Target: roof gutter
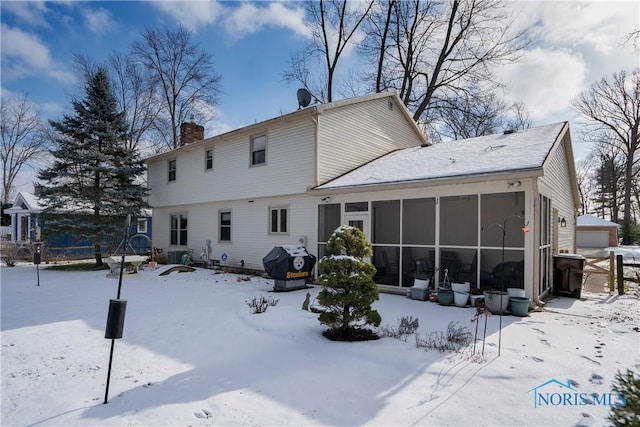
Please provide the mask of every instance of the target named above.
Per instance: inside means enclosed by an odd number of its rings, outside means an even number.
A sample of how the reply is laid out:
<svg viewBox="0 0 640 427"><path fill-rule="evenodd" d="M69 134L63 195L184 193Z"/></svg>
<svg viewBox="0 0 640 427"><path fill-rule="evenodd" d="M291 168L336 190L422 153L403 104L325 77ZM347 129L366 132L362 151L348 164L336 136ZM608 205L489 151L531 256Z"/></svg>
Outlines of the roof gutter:
<svg viewBox="0 0 640 427"><path fill-rule="evenodd" d="M392 190L435 187L445 185L453 185L482 183L494 181L526 179L539 177L543 175L543 168L536 168L514 171L508 171L497 173L476 174L465 176L458 176L431 178L406 181L399 181L375 184L364 184L348 186L321 188L313 188L308 191L315 195L341 194L350 193L359 193L371 191Z"/></svg>

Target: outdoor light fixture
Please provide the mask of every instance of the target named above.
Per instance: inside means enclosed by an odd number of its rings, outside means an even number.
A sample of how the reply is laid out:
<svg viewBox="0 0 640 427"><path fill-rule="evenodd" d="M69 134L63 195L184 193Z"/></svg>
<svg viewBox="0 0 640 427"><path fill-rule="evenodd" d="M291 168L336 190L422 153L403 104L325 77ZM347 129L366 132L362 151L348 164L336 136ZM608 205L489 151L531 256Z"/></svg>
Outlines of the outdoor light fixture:
<svg viewBox="0 0 640 427"><path fill-rule="evenodd" d="M567 224L567 222L565 218L563 217L561 218L559 218L558 221L560 225L560 227L565 228Z"/></svg>
<svg viewBox="0 0 640 427"><path fill-rule="evenodd" d="M324 203L327 203L331 201L331 196L326 196L322 198L321 197L321 201Z"/></svg>
<svg viewBox="0 0 640 427"><path fill-rule="evenodd" d="M521 185L521 181L512 181L507 183L508 187L520 187Z"/></svg>

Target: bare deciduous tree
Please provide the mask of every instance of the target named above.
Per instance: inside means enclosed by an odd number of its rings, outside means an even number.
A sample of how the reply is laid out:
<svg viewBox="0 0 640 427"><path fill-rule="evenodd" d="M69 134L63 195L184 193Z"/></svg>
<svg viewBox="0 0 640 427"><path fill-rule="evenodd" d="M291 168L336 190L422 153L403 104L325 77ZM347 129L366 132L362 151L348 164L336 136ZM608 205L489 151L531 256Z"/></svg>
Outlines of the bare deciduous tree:
<svg viewBox="0 0 640 427"><path fill-rule="evenodd" d="M574 109L585 119L584 126L584 140L610 145L621 152L624 157L624 192L622 238L622 244L632 244L631 225L631 200L633 179L636 172L637 154L640 148L640 70L636 69L629 74L624 70L613 74L611 78L606 77L592 84L589 89L580 94L573 102ZM603 139L603 133L609 136Z"/></svg>
<svg viewBox="0 0 640 427"><path fill-rule="evenodd" d="M488 83L496 84L493 73L493 66L515 61L528 42L526 30L513 32L513 16L501 0L482 0L445 2L410 0L410 1L381 2L382 12L373 13L367 24L367 37L364 52L368 52L372 65L376 66L375 91L394 89L413 113L414 119L419 122L429 121L430 109L439 106L440 101L464 96L470 86L481 84L486 87Z"/></svg>
<svg viewBox="0 0 640 427"><path fill-rule="evenodd" d="M354 41L358 30L371 9L373 4L373 0L365 2L350 2L346 0L322 0L318 1L308 1L306 5L312 36L311 40L303 51L294 53L290 60L290 69L283 75L286 82L298 82L308 89L322 102L332 102L334 95L336 71L341 58L347 49L351 47L355 49ZM320 76L314 75L315 83L312 83L309 63L314 55L319 55L322 60L323 68Z"/></svg>
<svg viewBox="0 0 640 427"><path fill-rule="evenodd" d="M154 88L145 72L145 68L142 63L133 61L131 57L115 51L108 57L109 69L119 109L125 113L128 127L126 145L132 150L146 152L149 148L153 151L153 146L157 145L157 141L153 141L149 136L149 131L153 126L160 109L156 100Z"/></svg>
<svg viewBox="0 0 640 427"><path fill-rule="evenodd" d="M133 43L131 50L135 61L141 62L144 66L158 92L157 100L162 107L159 117L169 124L169 129L157 126L155 130L162 134L170 149L179 147L179 125L192 117L201 122L208 122L214 115L220 89L221 76L215 71L212 54L205 52L193 41L192 32L180 25L175 31L167 27L145 29L139 40Z"/></svg>
<svg viewBox="0 0 640 427"><path fill-rule="evenodd" d="M519 130L529 128L532 122L528 110L523 102L517 102L508 107L504 100L500 97L498 92L475 87L451 99L441 100L440 106L432 116L438 123L431 128L441 137L455 139L470 138L498 133L503 130Z"/></svg>
<svg viewBox="0 0 640 427"><path fill-rule="evenodd" d="M479 91L471 93L466 93L461 96L448 100L443 100L441 107L438 110L438 116L440 124L439 128L442 135L453 139L462 139L475 137L492 134L500 131L504 121L502 114L506 107L503 101L498 98L494 93Z"/></svg>
<svg viewBox="0 0 640 427"><path fill-rule="evenodd" d="M23 168L39 158L47 149L45 130L39 109L31 102L30 103L26 94L20 97L8 99L1 99L0 104L0 130L2 146L0 152L0 158L2 162L2 203L9 203L12 194L13 184L18 174Z"/></svg>

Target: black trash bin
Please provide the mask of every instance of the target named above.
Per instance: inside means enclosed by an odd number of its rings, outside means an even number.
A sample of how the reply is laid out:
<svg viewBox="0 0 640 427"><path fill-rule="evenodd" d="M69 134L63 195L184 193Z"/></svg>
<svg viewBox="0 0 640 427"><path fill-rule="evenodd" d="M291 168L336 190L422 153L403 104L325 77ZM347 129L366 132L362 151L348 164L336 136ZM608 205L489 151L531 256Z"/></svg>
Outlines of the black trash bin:
<svg viewBox="0 0 640 427"><path fill-rule="evenodd" d="M263 265L266 272L270 278L274 279L274 290L289 290L305 288L307 279L311 277L311 273L316 263L316 257L308 252L304 246L291 245L275 246L263 259Z"/></svg>
<svg viewBox="0 0 640 427"><path fill-rule="evenodd" d="M586 260L582 255L576 254L559 254L553 256L553 291L554 295L568 296L578 298L580 298L582 286L584 265Z"/></svg>

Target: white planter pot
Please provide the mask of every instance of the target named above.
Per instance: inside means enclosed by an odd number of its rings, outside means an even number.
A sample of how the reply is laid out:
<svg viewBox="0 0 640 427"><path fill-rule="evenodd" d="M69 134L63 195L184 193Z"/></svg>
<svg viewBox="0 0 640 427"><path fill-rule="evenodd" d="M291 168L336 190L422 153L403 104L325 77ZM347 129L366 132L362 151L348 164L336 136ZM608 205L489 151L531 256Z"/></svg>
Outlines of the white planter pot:
<svg viewBox="0 0 640 427"><path fill-rule="evenodd" d="M507 291L510 297L519 297L524 298L526 297L525 292L525 290L520 288L507 288Z"/></svg>
<svg viewBox="0 0 640 427"><path fill-rule="evenodd" d="M492 314L499 314L504 313L507 309L509 302L509 295L507 292L497 291L485 291L484 294L485 304Z"/></svg>
<svg viewBox="0 0 640 427"><path fill-rule="evenodd" d="M484 295L470 295L471 305L473 307L477 307L478 305L478 301L481 300L484 302Z"/></svg>
<svg viewBox="0 0 640 427"><path fill-rule="evenodd" d="M464 283L452 283L451 285L451 289L455 292L462 292L469 293L470 291L470 285L469 281Z"/></svg>
<svg viewBox="0 0 640 427"><path fill-rule="evenodd" d="M429 285L429 279L416 279L418 278L414 279L414 285L413 287L417 289L428 289Z"/></svg>
<svg viewBox="0 0 640 427"><path fill-rule="evenodd" d="M455 292L454 295L454 304L458 307L465 307L467 304L469 297L469 293L465 292Z"/></svg>

